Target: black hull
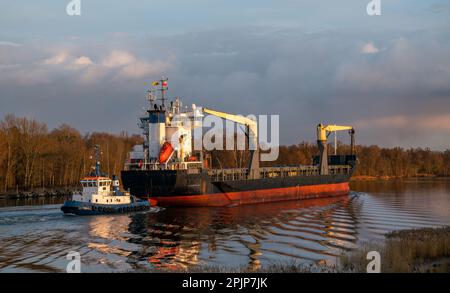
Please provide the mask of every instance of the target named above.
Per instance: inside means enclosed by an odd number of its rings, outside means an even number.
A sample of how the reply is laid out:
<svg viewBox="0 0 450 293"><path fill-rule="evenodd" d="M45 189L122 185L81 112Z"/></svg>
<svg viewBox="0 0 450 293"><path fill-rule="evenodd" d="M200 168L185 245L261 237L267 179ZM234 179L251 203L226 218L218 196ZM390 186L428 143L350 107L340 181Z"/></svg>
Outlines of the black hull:
<svg viewBox="0 0 450 293"><path fill-rule="evenodd" d="M353 172L343 174L317 175L311 175L284 177L254 179L238 180L212 181L205 170L196 174L189 174L187 170L125 170L121 172L122 183L125 189L139 198L158 197L185 196L216 194L223 193L242 192L308 186L348 183Z"/></svg>

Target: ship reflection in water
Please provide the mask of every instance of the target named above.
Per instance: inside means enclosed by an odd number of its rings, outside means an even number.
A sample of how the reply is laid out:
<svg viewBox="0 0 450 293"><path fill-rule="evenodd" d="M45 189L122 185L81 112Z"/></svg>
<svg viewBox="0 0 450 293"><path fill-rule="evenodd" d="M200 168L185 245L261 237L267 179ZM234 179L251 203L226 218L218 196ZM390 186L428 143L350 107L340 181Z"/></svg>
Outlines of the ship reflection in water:
<svg viewBox="0 0 450 293"><path fill-rule="evenodd" d="M154 209L148 212L120 215L81 217L62 216L59 210L60 205L18 206L0 208L0 271L34 271L50 272L65 271L67 253L73 250L81 253L82 271L87 272L112 271L132 271L142 269L181 269L200 264L257 269L263 265L278 263L310 263L319 262L334 263L341 253L356 247L364 241L382 239L384 233L391 230L421 227L435 227L450 223L450 180L428 181L380 182L365 182L353 184L352 189L359 191L346 196L334 198L241 206L230 208L190 208Z"/></svg>

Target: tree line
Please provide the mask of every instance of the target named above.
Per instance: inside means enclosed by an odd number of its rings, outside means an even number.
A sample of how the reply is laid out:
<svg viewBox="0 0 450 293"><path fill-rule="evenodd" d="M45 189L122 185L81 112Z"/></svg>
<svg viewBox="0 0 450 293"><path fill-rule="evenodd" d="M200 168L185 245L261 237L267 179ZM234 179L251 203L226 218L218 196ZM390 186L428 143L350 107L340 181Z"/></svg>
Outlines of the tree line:
<svg viewBox="0 0 450 293"><path fill-rule="evenodd" d="M36 120L8 115L0 123L0 192L7 192L13 190L27 190L38 188L68 187L77 185L81 177L89 173L93 163L93 153L94 145L100 145L102 151L101 162L103 171L109 174L119 174L128 153L133 145L143 142L138 135L129 135L124 132L117 135L98 132L90 133L83 135L76 129L66 124L49 131L47 125Z"/></svg>
<svg viewBox="0 0 450 293"><path fill-rule="evenodd" d="M357 158L357 167L354 174L356 176L391 177L441 176L450 176L450 149L443 151L435 151L428 148L409 148L407 149L399 147L387 148L374 145L368 146L358 145L354 147ZM286 146L280 146L278 159L270 162L261 162L260 166L264 167L277 166L285 166L301 164L312 164L313 157L318 155L318 146L314 143L302 142L298 144ZM238 168L247 166L249 154L248 152L229 150L231 151L216 151L210 152L211 156L212 166L216 168ZM337 149L337 154L350 154L350 146L345 144L339 143ZM334 154L334 145L328 144L329 154Z"/></svg>
<svg viewBox="0 0 450 293"><path fill-rule="evenodd" d="M49 188L74 186L78 184L80 178L87 174L93 164L92 158L94 145L99 144L102 150L101 162L103 170L109 174L119 174L130 150L133 145L143 143L140 135L129 135L125 132L118 134L112 134L101 132L82 134L74 128L66 124L49 131L47 125L36 120L8 115L0 122L0 192L5 192L13 190L27 190L40 187ZM427 175L442 176L450 176L450 150L440 151L434 151L427 148L412 148L406 149L398 147L386 148L373 145L369 146L358 145L355 150L358 157L358 164L355 175L372 176L407 177ZM278 160L270 162L261 162L261 166L312 164L312 157L318 154L316 143L302 142L296 145L280 146ZM216 168L245 167L248 160L248 151L209 151L212 167ZM340 143L337 150L337 154L349 154L349 146ZM330 144L330 153L334 150Z"/></svg>

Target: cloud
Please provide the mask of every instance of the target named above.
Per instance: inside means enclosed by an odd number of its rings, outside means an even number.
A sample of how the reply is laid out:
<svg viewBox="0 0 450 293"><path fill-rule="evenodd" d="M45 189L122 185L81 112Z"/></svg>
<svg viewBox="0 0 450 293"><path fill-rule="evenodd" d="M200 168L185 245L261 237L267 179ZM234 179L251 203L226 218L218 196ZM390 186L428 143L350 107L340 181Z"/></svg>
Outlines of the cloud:
<svg viewBox="0 0 450 293"><path fill-rule="evenodd" d="M68 53L64 52L61 52L43 61L42 64L47 65L57 65L62 64L66 62L69 56Z"/></svg>
<svg viewBox="0 0 450 293"><path fill-rule="evenodd" d="M379 52L379 49L371 42L364 44L361 48L360 52L364 54L374 54Z"/></svg>
<svg viewBox="0 0 450 293"><path fill-rule="evenodd" d="M86 85L93 85L97 84L101 82L108 76L109 70L106 68L102 66L98 65L91 65L93 66L89 66L82 71L81 72L77 79L81 84Z"/></svg>
<svg viewBox="0 0 450 293"><path fill-rule="evenodd" d="M431 39L427 38L421 39L401 37L392 41L386 49L376 59L358 58L354 58L342 64L338 69L336 75L336 82L338 87L347 89L356 93L366 92L371 94L376 93L386 93L400 95L411 94L411 98L422 96L424 92L436 93L439 92L450 94L450 57L449 44L443 43L436 39Z"/></svg>
<svg viewBox="0 0 450 293"><path fill-rule="evenodd" d="M92 52L92 57L85 54L80 54L78 49L66 48L50 56L42 59L20 64L0 64L0 69L3 73L0 77L0 82L17 83L23 86L29 85L46 84L58 81L59 84L78 82L84 85L92 85L108 81L120 82L126 80L142 79L149 75L168 70L173 67L172 61L175 59L172 56L166 60L147 60L139 58L127 51L114 49L109 52L103 59L97 52ZM28 48L29 52L32 52L32 48ZM98 62L94 62L97 58Z"/></svg>
<svg viewBox="0 0 450 293"><path fill-rule="evenodd" d="M102 63L104 66L111 67L119 67L136 62L136 58L131 54L127 52L124 51L114 50L104 59Z"/></svg>
<svg viewBox="0 0 450 293"><path fill-rule="evenodd" d="M390 146L417 147L437 149L449 149L450 123L450 113L427 113L429 114L407 115L401 115L374 117L360 120L354 122L356 129L359 141L364 141L365 144L379 144L381 140L384 145Z"/></svg>
<svg viewBox="0 0 450 293"><path fill-rule="evenodd" d="M23 45L18 43L7 41L0 41L0 46L6 46L15 47L19 47Z"/></svg>
<svg viewBox="0 0 450 293"><path fill-rule="evenodd" d="M73 61L73 65L78 66L84 66L93 64L92 60L88 57L84 56L81 56Z"/></svg>
<svg viewBox="0 0 450 293"><path fill-rule="evenodd" d="M153 62L134 62L123 67L118 73L115 78L120 80L121 79L135 79L142 78L153 75L158 75L168 70L174 66L171 63L159 61Z"/></svg>
<svg viewBox="0 0 450 293"><path fill-rule="evenodd" d="M432 3L429 8L432 12L437 13L449 13L450 11L450 4L444 3Z"/></svg>
<svg viewBox="0 0 450 293"><path fill-rule="evenodd" d="M17 86L24 86L43 85L47 85L52 83L52 79L46 70L39 68L33 68L29 69L23 68L15 68L11 75L6 75L0 76L0 82L4 82L5 84L9 83L13 84Z"/></svg>
<svg viewBox="0 0 450 293"><path fill-rule="evenodd" d="M306 32L298 28L277 29L261 27L246 27L152 37L151 43L145 38L128 37L126 43L109 37L108 42L90 42L88 46L82 39L59 46L50 44L39 48L23 45L19 50L5 50L0 63L0 78L1 114L11 112L19 114L26 110L33 113L42 113L43 120L57 123L66 122L87 131L104 130L137 132L135 120L145 103L145 81L168 75L170 84L169 96L182 96L184 104L194 103L200 106L211 107L228 112L242 114L280 114L280 139L283 144L297 143L303 140L314 141L314 127L318 122L354 125L358 130L358 142L364 144L399 145L404 146L424 144L437 148L444 148L450 145L449 135L440 135L432 129L448 122L445 110L450 108L450 45L448 39L449 29L423 31L419 34L407 31L373 32L342 30ZM92 109L101 109L104 118L100 122ZM28 79L31 87L17 87L18 82L25 84ZM52 60L55 65L43 64L43 60ZM420 123L414 123L414 117L419 117ZM58 52L49 57L47 52ZM364 48L371 43L373 48Z"/></svg>
<svg viewBox="0 0 450 293"><path fill-rule="evenodd" d="M450 114L429 114L431 115L409 116L403 115L389 116L370 118L356 121L355 123L362 129L369 129L374 127L383 128L389 128L404 129L408 128L413 129L424 131L436 131L444 133L450 133Z"/></svg>

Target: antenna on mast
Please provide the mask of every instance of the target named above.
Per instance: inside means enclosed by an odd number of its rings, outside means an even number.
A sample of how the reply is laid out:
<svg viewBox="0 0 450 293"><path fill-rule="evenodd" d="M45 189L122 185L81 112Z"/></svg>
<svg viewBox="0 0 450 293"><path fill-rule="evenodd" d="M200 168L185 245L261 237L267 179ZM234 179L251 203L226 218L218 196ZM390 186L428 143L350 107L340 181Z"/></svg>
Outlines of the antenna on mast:
<svg viewBox="0 0 450 293"><path fill-rule="evenodd" d="M159 80L151 82L153 87L160 86L160 87L156 89L156 88L148 90L148 100L150 101L151 107L151 108L155 106L153 102L157 99L156 98L153 94L154 93L152 92L156 90L161 91L161 96L160 101L161 99L161 104L160 108L163 109L165 108L165 103L166 97L165 99L165 94L168 89L168 78L163 77Z"/></svg>
<svg viewBox="0 0 450 293"><path fill-rule="evenodd" d="M160 89L159 89L161 92L161 104L164 109L165 105L165 93L168 89L168 78L166 78L162 77L161 80L159 80Z"/></svg>
<svg viewBox="0 0 450 293"><path fill-rule="evenodd" d="M101 154L100 145L96 144L95 146L94 144L95 156L95 176L101 176L100 165L100 158Z"/></svg>

